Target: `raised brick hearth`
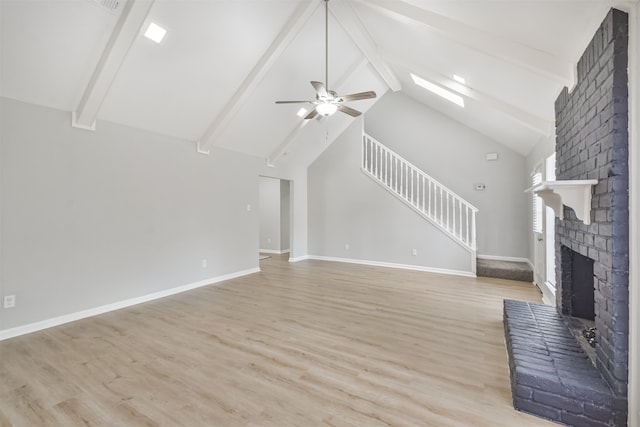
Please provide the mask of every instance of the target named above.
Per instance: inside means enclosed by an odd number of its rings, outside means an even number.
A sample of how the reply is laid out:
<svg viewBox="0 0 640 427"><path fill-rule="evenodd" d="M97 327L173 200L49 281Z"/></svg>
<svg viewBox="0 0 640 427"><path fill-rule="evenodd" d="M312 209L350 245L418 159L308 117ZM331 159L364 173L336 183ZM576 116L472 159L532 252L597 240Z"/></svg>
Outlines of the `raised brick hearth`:
<svg viewBox="0 0 640 427"><path fill-rule="evenodd" d="M629 300L628 125L628 15L613 8L604 20L578 63L578 81L571 93L565 88L556 101L556 176L558 180L575 180L596 179L599 183L592 189L591 224L587 225L577 218L572 209L564 207L564 220L556 219L556 307L505 301L505 330L510 367L514 405L517 409L573 426L626 426L628 363ZM595 357L593 365L566 325L576 323L570 316L595 321L596 331Z"/></svg>
<svg viewBox="0 0 640 427"><path fill-rule="evenodd" d="M589 359L583 349L569 329L555 307L518 301L504 300L504 316L506 343L508 350L514 406L519 410L537 415L564 424L583 427L597 427L623 425L626 419L624 415L626 400L615 396Z"/></svg>

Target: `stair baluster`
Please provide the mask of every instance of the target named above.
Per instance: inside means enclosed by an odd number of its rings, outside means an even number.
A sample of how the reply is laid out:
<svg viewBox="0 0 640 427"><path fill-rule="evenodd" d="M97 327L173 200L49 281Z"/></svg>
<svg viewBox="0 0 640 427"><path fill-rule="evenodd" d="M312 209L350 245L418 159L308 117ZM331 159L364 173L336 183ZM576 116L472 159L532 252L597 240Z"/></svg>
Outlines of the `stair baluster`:
<svg viewBox="0 0 640 427"><path fill-rule="evenodd" d="M455 241L470 251L473 257L473 269L475 273L476 233L476 214L478 209L442 184L367 134L363 133L362 171L399 198L420 214L439 228Z"/></svg>

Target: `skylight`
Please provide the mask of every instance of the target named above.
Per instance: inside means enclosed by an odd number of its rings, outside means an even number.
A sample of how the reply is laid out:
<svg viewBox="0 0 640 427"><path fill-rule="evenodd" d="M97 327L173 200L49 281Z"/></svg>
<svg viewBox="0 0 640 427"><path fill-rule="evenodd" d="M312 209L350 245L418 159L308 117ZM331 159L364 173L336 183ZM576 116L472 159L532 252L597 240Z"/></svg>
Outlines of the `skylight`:
<svg viewBox="0 0 640 427"><path fill-rule="evenodd" d="M161 42L167 31L167 30L152 22L148 27L144 35L151 40L157 43Z"/></svg>
<svg viewBox="0 0 640 427"><path fill-rule="evenodd" d="M435 84L421 78L417 76L412 73L410 73L414 83L435 94L461 107L464 107L464 99L460 96Z"/></svg>
<svg viewBox="0 0 640 427"><path fill-rule="evenodd" d="M458 75L454 74L453 77L454 80L459 83L464 85L466 82L464 78Z"/></svg>
<svg viewBox="0 0 640 427"><path fill-rule="evenodd" d="M300 108L296 114L300 117L304 117L306 115L307 111L305 108Z"/></svg>

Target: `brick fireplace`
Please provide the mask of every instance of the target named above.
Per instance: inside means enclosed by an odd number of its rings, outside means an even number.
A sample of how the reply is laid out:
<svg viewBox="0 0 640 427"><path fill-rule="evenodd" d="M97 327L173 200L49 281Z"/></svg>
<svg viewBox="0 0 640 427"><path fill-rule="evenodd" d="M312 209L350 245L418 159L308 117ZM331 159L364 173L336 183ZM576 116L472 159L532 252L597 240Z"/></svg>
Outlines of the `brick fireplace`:
<svg viewBox="0 0 640 427"><path fill-rule="evenodd" d="M572 209L564 206L564 220L556 219L556 308L505 300L505 327L514 405L518 409L573 426L626 426L628 370L629 295L628 126L628 15L612 8L604 20L578 63L578 83L571 93L565 88L556 101L556 180L599 180L592 190L590 225L578 219ZM575 324L575 318L593 322L596 328L595 354L591 362L567 325Z"/></svg>
<svg viewBox="0 0 640 427"><path fill-rule="evenodd" d="M593 265L594 305L596 333L596 367L608 384L617 394L626 395L628 372L628 328L629 310L628 287L629 282L628 145L628 106L627 63L628 39L627 14L614 9L610 11L578 64L578 85L570 95L565 88L556 102L556 175L558 180L598 179L598 183L593 191L592 198L591 224L587 226L575 216L573 211L565 207L565 218L556 225L557 305L565 315L575 315L573 304L578 283L572 281L571 265L576 253L592 261Z"/></svg>

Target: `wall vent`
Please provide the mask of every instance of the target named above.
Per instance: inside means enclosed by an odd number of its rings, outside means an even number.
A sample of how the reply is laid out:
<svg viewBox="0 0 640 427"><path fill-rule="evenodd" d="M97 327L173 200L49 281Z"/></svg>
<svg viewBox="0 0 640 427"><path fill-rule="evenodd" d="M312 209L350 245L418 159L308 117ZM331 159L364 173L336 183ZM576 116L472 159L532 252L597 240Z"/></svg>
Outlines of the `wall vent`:
<svg viewBox="0 0 640 427"><path fill-rule="evenodd" d="M104 10L112 14L117 14L120 10L124 0L87 0L91 3L97 5Z"/></svg>

